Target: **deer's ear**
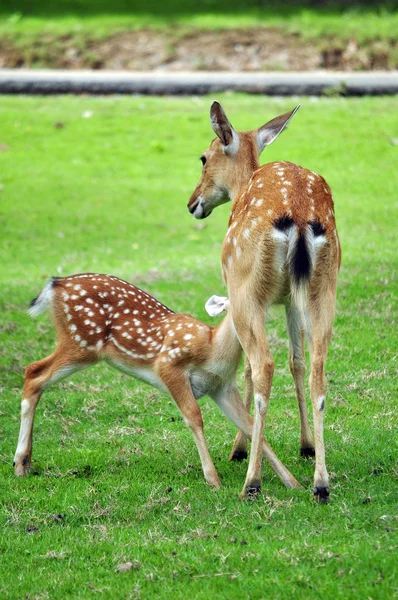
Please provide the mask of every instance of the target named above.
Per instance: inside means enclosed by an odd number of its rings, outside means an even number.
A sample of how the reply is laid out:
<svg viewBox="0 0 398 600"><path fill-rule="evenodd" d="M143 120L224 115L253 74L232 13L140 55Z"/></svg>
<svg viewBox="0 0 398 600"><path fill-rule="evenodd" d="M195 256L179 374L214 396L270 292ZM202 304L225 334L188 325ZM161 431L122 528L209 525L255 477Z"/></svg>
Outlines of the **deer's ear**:
<svg viewBox="0 0 398 600"><path fill-rule="evenodd" d="M220 103L216 101L214 101L211 106L210 113L210 118L212 129L218 137L223 145L225 154L232 154L236 152L239 146L239 137L233 128L228 119Z"/></svg>
<svg viewBox="0 0 398 600"><path fill-rule="evenodd" d="M258 129L256 130L259 153L261 153L265 146L270 145L286 127L289 122L294 115L297 111L301 105L297 105L292 111L279 116L273 119Z"/></svg>
<svg viewBox="0 0 398 600"><path fill-rule="evenodd" d="M205 303L205 308L207 312L210 316L216 316L227 310L229 306L229 299L226 297L222 297L214 295Z"/></svg>

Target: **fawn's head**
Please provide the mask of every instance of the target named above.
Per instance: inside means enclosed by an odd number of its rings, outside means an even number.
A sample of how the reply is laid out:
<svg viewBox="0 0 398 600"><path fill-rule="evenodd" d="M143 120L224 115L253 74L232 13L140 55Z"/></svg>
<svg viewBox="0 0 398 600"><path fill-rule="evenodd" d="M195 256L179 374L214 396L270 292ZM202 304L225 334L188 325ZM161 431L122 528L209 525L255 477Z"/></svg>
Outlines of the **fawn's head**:
<svg viewBox="0 0 398 600"><path fill-rule="evenodd" d="M210 111L210 120L213 130L217 136L203 153L201 159L203 165L202 176L188 203L188 209L197 219L203 219L210 215L214 208L234 198L250 178L255 169L259 167L259 157L264 147L272 143L283 130L300 106L298 106L292 111L275 118L259 128L248 132L236 132L230 123L221 105L216 100L212 105Z"/></svg>

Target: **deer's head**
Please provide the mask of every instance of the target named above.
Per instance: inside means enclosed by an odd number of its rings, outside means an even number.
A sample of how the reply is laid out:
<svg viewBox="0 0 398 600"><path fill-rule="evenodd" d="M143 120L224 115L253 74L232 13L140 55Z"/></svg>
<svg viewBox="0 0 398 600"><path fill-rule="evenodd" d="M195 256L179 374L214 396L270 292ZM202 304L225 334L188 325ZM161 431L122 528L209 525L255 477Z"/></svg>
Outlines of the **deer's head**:
<svg viewBox="0 0 398 600"><path fill-rule="evenodd" d="M275 118L259 128L248 132L236 132L229 121L220 103L216 101L212 105L210 111L210 120L213 130L217 136L203 153L201 157L203 168L200 180L188 203L188 209L197 219L203 219L210 215L214 208L226 202L235 198L250 178L255 169L259 167L259 157L264 147L272 143L283 130L300 106L298 106L292 111Z"/></svg>

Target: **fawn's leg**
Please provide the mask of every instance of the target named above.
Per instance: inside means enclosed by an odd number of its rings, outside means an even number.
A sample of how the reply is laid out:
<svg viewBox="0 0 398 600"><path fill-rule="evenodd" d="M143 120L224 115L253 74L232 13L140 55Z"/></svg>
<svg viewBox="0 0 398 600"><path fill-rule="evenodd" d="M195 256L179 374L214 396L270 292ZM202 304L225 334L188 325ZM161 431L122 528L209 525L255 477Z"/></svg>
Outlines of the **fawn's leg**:
<svg viewBox="0 0 398 600"><path fill-rule="evenodd" d="M174 367L168 366L160 369L160 376L175 401L183 416L185 423L191 430L197 447L206 481L212 486L218 488L222 486L216 470L209 453L204 435L203 421L200 408L194 396L190 385L184 373L181 369Z"/></svg>
<svg viewBox="0 0 398 600"><path fill-rule="evenodd" d="M26 475L29 471L31 467L32 439L33 425L36 407L44 389L53 383L80 369L84 368L89 364L73 363L70 356L65 356L64 353L57 349L53 354L43 359L31 364L26 368L24 382L21 406L21 422L18 443L14 459L15 474L21 476Z"/></svg>

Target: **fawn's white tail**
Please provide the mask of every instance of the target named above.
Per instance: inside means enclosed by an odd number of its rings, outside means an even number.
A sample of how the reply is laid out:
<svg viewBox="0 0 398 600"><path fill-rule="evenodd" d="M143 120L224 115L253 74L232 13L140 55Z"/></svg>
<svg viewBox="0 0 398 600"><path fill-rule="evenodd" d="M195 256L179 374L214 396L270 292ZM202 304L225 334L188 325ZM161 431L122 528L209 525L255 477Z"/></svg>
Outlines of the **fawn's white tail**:
<svg viewBox="0 0 398 600"><path fill-rule="evenodd" d="M35 317L46 310L52 304L53 298L53 289L55 278L52 278L45 286L40 293L31 303L28 312L30 316Z"/></svg>

